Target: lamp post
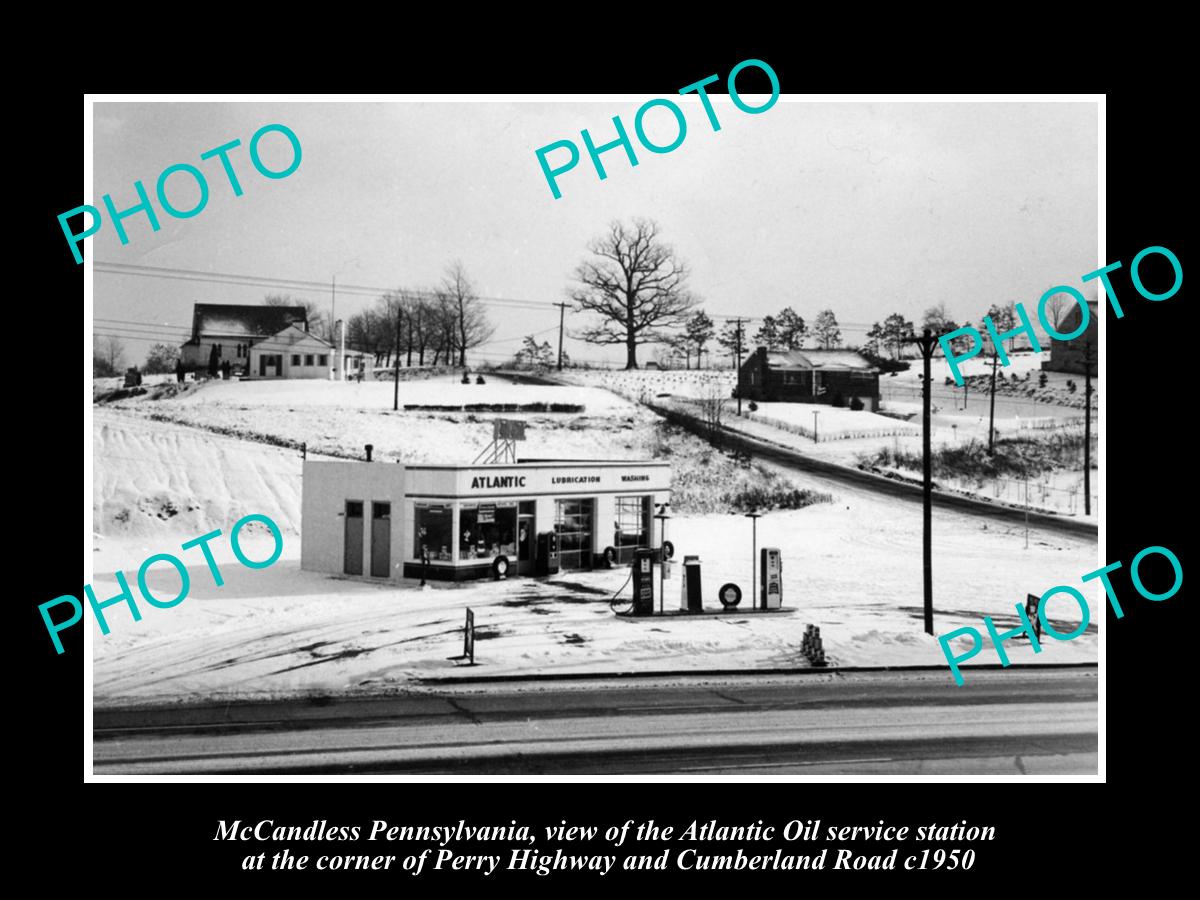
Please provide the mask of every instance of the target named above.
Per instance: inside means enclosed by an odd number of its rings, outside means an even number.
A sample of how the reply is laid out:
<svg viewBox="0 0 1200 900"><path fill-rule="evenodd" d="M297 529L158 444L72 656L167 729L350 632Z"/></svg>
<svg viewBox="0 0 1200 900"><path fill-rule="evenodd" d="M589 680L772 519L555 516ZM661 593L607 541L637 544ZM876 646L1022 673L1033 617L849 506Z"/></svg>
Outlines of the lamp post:
<svg viewBox="0 0 1200 900"><path fill-rule="evenodd" d="M922 336L907 338L903 342L916 344L921 351L923 360L923 557L924 579L924 624L926 633L933 636L932 553L931 545L932 537L931 450L931 399L930 368L933 351L938 345L940 336L933 335L929 328L924 328Z"/></svg>
<svg viewBox="0 0 1200 900"><path fill-rule="evenodd" d="M1090 403L1092 391L1091 377L1092 357L1092 343L1090 337L1084 341L1085 399L1084 468L1084 477L1083 486L1085 515L1091 515L1090 486L1090 453L1091 419Z"/></svg>
<svg viewBox="0 0 1200 900"><path fill-rule="evenodd" d="M756 531L757 519L763 515L755 510L743 514L752 520L752 575L751 604L757 604L756 596L757 556L757 546Z"/></svg>
<svg viewBox="0 0 1200 900"><path fill-rule="evenodd" d="M813 414L814 421L813 436L814 443L818 442L818 419L819 411L814 409Z"/></svg>
<svg viewBox="0 0 1200 900"><path fill-rule="evenodd" d="M660 610L661 615L664 611L664 600L663 596L665 575L665 566L667 561L663 555L663 546L666 541L666 522L670 517L667 511L670 502L666 502L657 505L658 512L653 516L660 521L660 588L659 592Z"/></svg>

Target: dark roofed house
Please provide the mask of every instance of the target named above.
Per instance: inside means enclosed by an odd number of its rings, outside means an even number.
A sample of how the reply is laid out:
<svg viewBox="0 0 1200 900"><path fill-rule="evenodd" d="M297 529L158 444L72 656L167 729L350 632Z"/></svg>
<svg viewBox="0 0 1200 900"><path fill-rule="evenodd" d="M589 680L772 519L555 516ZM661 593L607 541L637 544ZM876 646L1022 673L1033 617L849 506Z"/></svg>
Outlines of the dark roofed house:
<svg viewBox="0 0 1200 900"><path fill-rule="evenodd" d="M849 406L853 398L859 398L868 410L877 412L879 404L879 370L858 353L848 350L805 349L789 351L771 351L759 346L747 359L739 371L738 388L742 398L772 402L799 402Z"/></svg>
<svg viewBox="0 0 1200 900"><path fill-rule="evenodd" d="M275 306L196 303L194 307L192 337L181 347L181 359L184 367L190 369L208 367L214 346L219 360L230 362L235 369L246 370L249 364L251 346L295 324L307 332L307 314L303 306Z"/></svg>
<svg viewBox="0 0 1200 900"><path fill-rule="evenodd" d="M1085 354L1090 358L1091 374L1094 378L1097 374L1098 330L1099 309L1097 301L1087 300L1089 318L1087 328L1080 336L1069 341L1052 340L1050 347L1049 360L1043 361L1042 370L1078 374L1084 374ZM1070 334L1078 328L1082 313L1081 307L1077 303L1072 306L1056 329L1059 333Z"/></svg>

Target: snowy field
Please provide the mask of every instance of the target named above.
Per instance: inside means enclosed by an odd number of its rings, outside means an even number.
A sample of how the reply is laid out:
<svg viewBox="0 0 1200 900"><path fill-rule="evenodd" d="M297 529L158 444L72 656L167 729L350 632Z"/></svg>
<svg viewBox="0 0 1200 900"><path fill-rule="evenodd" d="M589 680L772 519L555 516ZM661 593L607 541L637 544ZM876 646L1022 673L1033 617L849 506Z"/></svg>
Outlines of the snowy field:
<svg viewBox="0 0 1200 900"><path fill-rule="evenodd" d="M686 399L700 399L714 391L728 398L736 385L736 374L730 369L660 370L649 369L633 370L580 370L576 369L554 374L577 384L603 388L614 392L624 397L636 399L646 398L651 399L664 395Z"/></svg>
<svg viewBox="0 0 1200 900"><path fill-rule="evenodd" d="M770 424L802 429L807 435L811 435L815 427L818 436L825 440L835 437L878 432L911 435L920 433L918 428L905 422L864 410L853 410L821 404L758 402L756 412L750 412L747 404L743 404L744 417L751 421L766 421ZM730 401L727 406L731 412L736 410L736 401ZM728 423L735 427L740 423L734 418Z"/></svg>
<svg viewBox="0 0 1200 900"><path fill-rule="evenodd" d="M859 458L884 448L912 454L921 453L920 361L914 361L909 370L881 378L882 410L895 416L815 404L759 402L755 413L744 400L742 417L735 416L736 400L726 401L723 425L753 437L777 443L813 457L850 466L858 465ZM1093 456L1091 517L1084 516L1082 458L1078 467L1045 472L1029 480L996 478L980 482L969 479L939 479L944 488L1012 505L1026 506L1046 512L1097 520L1102 490ZM726 396L736 383L733 371L692 370L570 372L570 379L607 388L629 398L701 415L696 402L717 384ZM951 372L944 358L931 361L931 377L934 385L931 439L934 449L987 441L989 417L986 391L971 390L968 409L958 410L961 390L942 385ZM1082 430L1082 410L1020 398L997 396L995 427L1000 437L1043 437L1063 429ZM1010 354L1011 365L1002 369L1007 376L1036 377L1046 353ZM989 375L991 362L976 357L961 364L964 375ZM917 471L895 470L906 477L919 477ZM818 442L813 441L815 411ZM1050 373L1051 379L1065 380L1066 376Z"/></svg>
<svg viewBox="0 0 1200 900"><path fill-rule="evenodd" d="M373 444L375 459L419 463L469 463L493 441L492 419L511 416L527 422L527 441L520 447L522 455L569 458L643 458L656 415L605 390L557 386L511 385L493 379L484 385L462 385L451 377L400 384L400 404L455 405L474 403L558 403L584 406L584 413L475 413L392 410L394 384L308 381L213 382L179 397L154 400L132 398L103 406L103 410L147 417L249 439L279 443L298 449L305 443L310 453L362 458L365 444Z"/></svg>
<svg viewBox="0 0 1200 900"><path fill-rule="evenodd" d="M214 382L180 400L182 404L229 406L293 407L331 407L392 411L395 387L392 382L342 382L294 379L296 380ZM451 376L399 383L399 405L442 405L555 403L584 405L588 414L605 415L628 408L629 404L609 392L598 389L539 385L516 385L490 377L484 385L462 384L459 376Z"/></svg>
<svg viewBox="0 0 1200 900"><path fill-rule="evenodd" d="M419 677L653 670L751 669L806 664L798 649L805 624L819 624L832 665L943 665L938 643L921 632L920 507L854 489L834 490L835 502L768 515L758 521L758 546L779 546L784 558L784 602L796 613L628 620L612 615L607 600L626 580L627 570L563 574L549 581L522 579L420 588L411 580L398 586L299 571L299 456L294 452L97 409L96 451L97 524L102 532L110 509L176 488L196 496L195 509L140 510L139 528L96 537L92 585L102 599L118 593L114 570L132 571L152 553L177 551L181 543L253 511L270 514L284 530L284 557L268 570L252 571L235 563L224 539L213 545L226 585L216 588L198 551L185 552L193 591L180 606L163 610L142 604L143 620L135 623L113 606L110 636L101 636L93 618L95 699L101 705L399 690ZM1022 529L939 512L935 518L935 581L938 630L981 624L980 615L992 614L1000 627L1016 624L1013 604L1056 583L1077 584L1079 575L1098 566L1096 541L1031 533L1027 550ZM751 562L749 525L741 516L675 516L667 527L678 554L700 555L706 606L716 608L715 592L724 581L736 581L749 594ZM1086 635L1068 643L1049 642L1036 658L1023 646L1011 651L1014 661L1056 662L1096 660L1096 605ZM477 667L460 666L464 607L477 611ZM173 597L179 584L172 570L151 571L150 590ZM667 608L679 605L678 568L666 585ZM251 559L268 555L261 535L245 544ZM797 476L797 484L830 490L828 483ZM1050 618L1070 623L1070 609L1053 610Z"/></svg>

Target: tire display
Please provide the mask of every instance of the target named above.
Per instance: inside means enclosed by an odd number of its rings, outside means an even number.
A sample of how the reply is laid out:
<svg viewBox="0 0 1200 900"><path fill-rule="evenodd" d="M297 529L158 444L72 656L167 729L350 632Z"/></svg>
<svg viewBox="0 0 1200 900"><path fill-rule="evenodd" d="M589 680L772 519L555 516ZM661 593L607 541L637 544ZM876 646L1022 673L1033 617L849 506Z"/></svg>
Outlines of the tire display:
<svg viewBox="0 0 1200 900"><path fill-rule="evenodd" d="M506 577L509 570L509 559L502 555L495 558L492 564L493 577L497 580Z"/></svg>
<svg viewBox="0 0 1200 900"><path fill-rule="evenodd" d="M718 593L718 598L723 607L727 609L731 609L737 607L742 598L742 592L739 586L733 583L726 583L720 589Z"/></svg>

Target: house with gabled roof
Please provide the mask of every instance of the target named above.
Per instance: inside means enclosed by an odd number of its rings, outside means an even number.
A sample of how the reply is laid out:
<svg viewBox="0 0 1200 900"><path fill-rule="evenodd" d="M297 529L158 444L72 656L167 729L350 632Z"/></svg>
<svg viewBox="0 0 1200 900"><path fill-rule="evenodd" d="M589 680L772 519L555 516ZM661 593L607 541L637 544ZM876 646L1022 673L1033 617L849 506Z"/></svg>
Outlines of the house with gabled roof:
<svg viewBox="0 0 1200 900"><path fill-rule="evenodd" d="M252 379L328 379L332 377L335 350L333 345L296 325L290 325L275 334L259 340L249 348L249 365L245 376Z"/></svg>
<svg viewBox="0 0 1200 900"><path fill-rule="evenodd" d="M761 401L815 403L849 407L853 398L858 398L869 411L877 411L879 404L879 369L855 351L836 349L809 349L774 351L760 346L748 357L739 370L738 390L741 397Z"/></svg>
<svg viewBox="0 0 1200 900"><path fill-rule="evenodd" d="M307 332L307 313L303 306L278 306L198 303L194 305L192 336L181 346L181 362L186 369L203 369L209 365L215 351L218 363L229 362L235 370L247 371L250 360L250 349L256 343L294 324Z"/></svg>

